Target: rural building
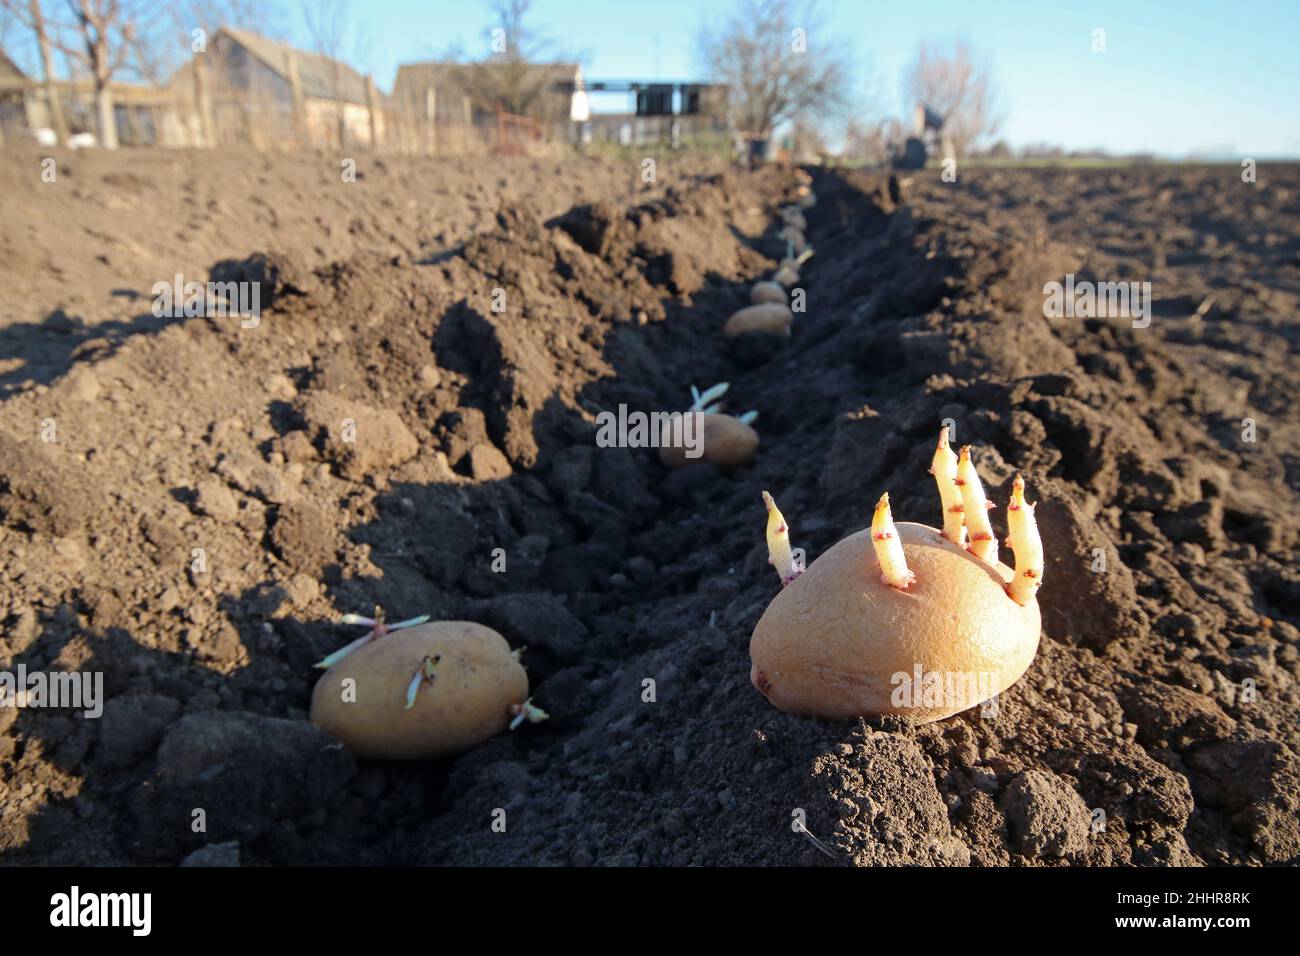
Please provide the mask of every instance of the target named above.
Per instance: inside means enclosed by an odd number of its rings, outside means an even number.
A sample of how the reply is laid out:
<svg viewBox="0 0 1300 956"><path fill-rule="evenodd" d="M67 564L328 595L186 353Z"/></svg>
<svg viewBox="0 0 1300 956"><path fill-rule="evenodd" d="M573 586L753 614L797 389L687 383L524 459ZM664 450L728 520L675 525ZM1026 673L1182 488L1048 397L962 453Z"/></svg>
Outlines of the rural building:
<svg viewBox="0 0 1300 956"><path fill-rule="evenodd" d="M27 127L23 89L18 85L27 83L27 77L8 56L4 51L0 49L0 139L23 132Z"/></svg>
<svg viewBox="0 0 1300 956"><path fill-rule="evenodd" d="M724 142L729 140L728 104L730 91L725 84L667 83L648 81L609 81L591 84L593 92L618 92L628 94L630 109L625 111L593 113L584 130L584 139L597 142L614 142L626 146L668 143L674 144L695 143L708 139Z"/></svg>
<svg viewBox="0 0 1300 956"><path fill-rule="evenodd" d="M195 54L168 82L177 104L189 103L193 109L176 111L170 118L179 125L168 136L191 144L247 142L266 147L296 136L315 145L370 145L384 140L383 102L371 79L338 60L303 50L249 31L223 27L210 40L206 51Z"/></svg>
<svg viewBox="0 0 1300 956"><path fill-rule="evenodd" d="M5 137L34 138L40 130L44 136L53 136L48 94L44 83L28 76L0 49L0 131ZM114 115L118 140L123 145L159 144L159 129L170 107L170 97L163 91L140 84L113 82L108 85L114 101ZM55 80L52 84L71 134L89 134L98 138L98 124L95 106L95 86L89 79Z"/></svg>

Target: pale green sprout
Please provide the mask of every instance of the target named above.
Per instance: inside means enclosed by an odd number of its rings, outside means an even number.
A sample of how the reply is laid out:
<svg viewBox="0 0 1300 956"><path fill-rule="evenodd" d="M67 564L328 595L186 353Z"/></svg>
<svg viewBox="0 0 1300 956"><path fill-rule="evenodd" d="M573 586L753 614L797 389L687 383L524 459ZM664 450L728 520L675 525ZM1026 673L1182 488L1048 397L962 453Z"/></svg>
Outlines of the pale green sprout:
<svg viewBox="0 0 1300 956"><path fill-rule="evenodd" d="M533 724L549 719L549 714L532 703L532 698L528 697L522 704L511 704L510 713L514 715L509 727L512 731L516 729L526 721Z"/></svg>
<svg viewBox="0 0 1300 956"><path fill-rule="evenodd" d="M426 655L420 665L409 684L406 696L406 703L404 709L409 710L414 706L421 684L426 681L431 685L436 678L436 667L441 659L441 655Z"/></svg>
<svg viewBox="0 0 1300 956"><path fill-rule="evenodd" d="M688 408L688 412L706 414L720 414L723 407L722 403L717 401L729 390L729 383L723 382L709 388L702 393L693 384L690 389L693 400L692 405ZM758 415L757 411L752 410L735 417L743 423L748 425L757 419Z"/></svg>
<svg viewBox="0 0 1300 956"><path fill-rule="evenodd" d="M329 655L313 666L322 669L328 669L358 649L390 632L420 625L430 621L430 616L426 615L392 624L385 624L383 608L376 606L373 619L350 613L343 615L340 619L340 623L348 625L362 625L372 628L369 632Z"/></svg>

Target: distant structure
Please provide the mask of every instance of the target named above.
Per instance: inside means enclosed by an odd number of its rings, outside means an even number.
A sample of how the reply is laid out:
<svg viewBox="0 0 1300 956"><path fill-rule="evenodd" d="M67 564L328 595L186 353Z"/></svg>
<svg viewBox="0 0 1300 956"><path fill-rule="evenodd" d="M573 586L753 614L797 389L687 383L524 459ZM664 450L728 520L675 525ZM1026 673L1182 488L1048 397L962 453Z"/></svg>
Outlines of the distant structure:
<svg viewBox="0 0 1300 956"><path fill-rule="evenodd" d="M192 113L177 113L170 118L181 126L167 130L169 140L212 145L228 141L250 142L264 147L292 137L316 145L374 145L383 142L385 127L383 100L370 77L363 76L345 63L245 30L221 27L209 41L207 50L194 56L173 74L167 85L179 100L191 99L196 106Z"/></svg>
<svg viewBox="0 0 1300 956"><path fill-rule="evenodd" d="M29 77L0 49L0 138L34 138L47 145L53 145L55 136L46 84ZM170 106L170 95L151 86L114 81L109 84L115 104L114 117L119 142L124 145L142 145L161 143L159 129ZM98 132L94 100L94 84L88 79L56 80L51 84L70 132L82 144L92 143Z"/></svg>
<svg viewBox="0 0 1300 956"><path fill-rule="evenodd" d="M928 156L933 155L941 149L945 157L953 155L951 142L943 131L946 119L926 104L917 103L915 110L913 134L904 141L900 151L895 144L891 156L891 164L894 168L904 170L916 170L925 168Z"/></svg>
<svg viewBox="0 0 1300 956"><path fill-rule="evenodd" d="M0 89L0 141L12 132L18 132L25 129L27 125L23 86L28 82L25 75L1 48L0 51L0 84L4 84Z"/></svg>
<svg viewBox="0 0 1300 956"><path fill-rule="evenodd" d="M630 110L606 113L592 113L577 132L582 142L615 142L627 146L664 143L676 145L708 138L727 140L729 133L729 89L726 85L695 82L666 82L651 80L599 80L586 83L578 92L588 93L623 93L628 95Z"/></svg>

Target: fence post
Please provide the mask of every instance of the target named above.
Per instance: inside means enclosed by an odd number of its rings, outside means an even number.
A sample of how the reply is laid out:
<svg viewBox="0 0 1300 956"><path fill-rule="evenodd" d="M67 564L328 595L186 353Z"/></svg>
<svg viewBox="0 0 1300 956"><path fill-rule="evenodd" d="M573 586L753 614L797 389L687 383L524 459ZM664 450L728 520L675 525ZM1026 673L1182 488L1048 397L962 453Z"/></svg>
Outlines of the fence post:
<svg viewBox="0 0 1300 956"><path fill-rule="evenodd" d="M305 107L295 51L291 48L286 48L286 71L291 90L293 105L293 120L295 133L301 137L305 130L306 126Z"/></svg>
<svg viewBox="0 0 1300 956"><path fill-rule="evenodd" d="M379 144L377 94L372 75L367 75L365 79L367 104L369 119L370 145L372 149L377 149Z"/></svg>
<svg viewBox="0 0 1300 956"><path fill-rule="evenodd" d="M214 122L212 112L211 90L206 59L206 52L195 53L193 58L196 102L200 123L200 134L203 140L203 145L209 148L215 146Z"/></svg>
<svg viewBox="0 0 1300 956"><path fill-rule="evenodd" d="M429 153L436 154L437 150L437 96L436 87L430 86L426 88L425 103L425 113L427 134L426 145Z"/></svg>

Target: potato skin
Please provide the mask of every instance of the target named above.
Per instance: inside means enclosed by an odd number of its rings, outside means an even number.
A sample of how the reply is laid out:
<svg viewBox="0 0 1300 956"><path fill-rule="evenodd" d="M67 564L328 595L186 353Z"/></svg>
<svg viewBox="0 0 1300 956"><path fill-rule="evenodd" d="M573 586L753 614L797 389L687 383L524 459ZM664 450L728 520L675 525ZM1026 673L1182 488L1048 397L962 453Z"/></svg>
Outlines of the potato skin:
<svg viewBox="0 0 1300 956"><path fill-rule="evenodd" d="M465 621L441 621L392 632L351 653L322 676L314 688L310 715L312 723L341 740L356 756L369 759L416 760L453 755L468 750L505 729L510 720L509 705L524 702L528 696L528 677L501 634L483 625ZM408 684L426 655L440 656L435 681L422 683L413 708L405 709ZM355 702L344 702L341 692L344 678L355 678Z"/></svg>
<svg viewBox="0 0 1300 956"><path fill-rule="evenodd" d="M753 461L759 442L759 436L753 428L733 416L715 413L703 414L703 432L702 455L697 458L687 458L685 447L668 445L669 432L666 428L659 449L660 460L668 467L676 469L700 462L707 462L726 469L739 467Z"/></svg>
<svg viewBox="0 0 1300 956"><path fill-rule="evenodd" d="M755 283L750 292L750 302L755 305L769 303L774 303L782 305L788 305L788 297L784 287L780 283L768 280Z"/></svg>
<svg viewBox="0 0 1300 956"><path fill-rule="evenodd" d="M751 638L751 682L780 710L838 719L875 714L899 714L923 723L944 719L981 701L968 699L963 706L942 700L938 706L894 706L895 674L914 674L915 665L940 674L989 674L993 695L1015 683L1033 661L1039 641L1040 613L1036 601L1021 607L1003 591L1013 572L1003 564L992 567L947 541L937 529L904 521L896 526L917 581L904 593L882 583L869 530L859 531L836 544L775 597L760 619Z"/></svg>
<svg viewBox="0 0 1300 956"><path fill-rule="evenodd" d="M764 332L781 335L789 335L793 314L788 306L781 303L768 302L761 304L748 306L738 311L731 316L724 327L724 334L728 339L750 332Z"/></svg>

